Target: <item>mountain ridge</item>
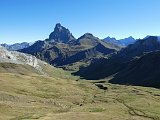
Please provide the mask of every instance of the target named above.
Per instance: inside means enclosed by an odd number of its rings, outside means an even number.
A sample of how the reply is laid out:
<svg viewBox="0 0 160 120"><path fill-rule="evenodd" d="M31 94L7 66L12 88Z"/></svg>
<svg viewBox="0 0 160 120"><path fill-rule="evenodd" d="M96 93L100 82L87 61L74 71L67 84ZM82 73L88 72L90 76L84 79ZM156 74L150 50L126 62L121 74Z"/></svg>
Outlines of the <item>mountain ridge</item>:
<svg viewBox="0 0 160 120"><path fill-rule="evenodd" d="M7 44L6 43L0 44L0 45L4 47L8 50L13 51L15 51L26 48L32 45L32 43L23 42L21 43Z"/></svg>
<svg viewBox="0 0 160 120"><path fill-rule="evenodd" d="M145 66L139 73L137 69L134 73L134 74L128 70L134 69L135 66L145 65L146 67L146 61L150 62L149 61L151 60L146 60L144 59L149 59L150 52L154 52L153 53L153 58L155 58L156 63L159 59L158 57L154 57L154 55L157 56L154 53L155 52L160 50L160 42L159 42L157 37L155 36L150 36L150 37L140 40L138 40L133 44L130 45L125 48L122 49L108 58L98 59L92 63L92 64L87 67L81 68L78 72L72 73L75 75L81 76L82 78L87 79L104 79L107 77L114 76L117 78L112 77L111 79L111 83L119 84L123 84L123 83L127 84L132 85L137 85L155 87L159 87L160 82L156 79L158 81L155 81L156 84L153 83L155 82L149 81L154 79L154 73L148 77L150 77L150 80L148 81L144 82L142 81L146 78L141 76L143 75L143 69L145 72ZM146 72L148 73L151 71L156 71L152 68L155 68L158 72L159 70L159 68L153 67L155 66L153 62L153 66L151 64L149 67ZM134 64L134 61L140 61L143 57L144 56L145 56L142 63L140 65L136 64ZM138 72L137 75L139 74L139 78L134 79L130 76L136 76L136 72ZM128 75L126 74L122 76L122 75L120 75L125 73L129 73ZM139 84L135 81L139 80ZM130 64L133 64L131 68L130 65ZM123 78L126 81L124 82L123 82ZM149 84L149 82L151 83L153 84ZM117 76L121 76L122 77L119 77ZM130 80L131 78L132 82ZM124 78L129 78L127 79Z"/></svg>
<svg viewBox="0 0 160 120"><path fill-rule="evenodd" d="M56 24L54 31L49 35L49 39L47 39L43 41L38 41L36 42L31 46L27 48L20 50L20 52L22 52L34 55L40 59L45 61L53 65L58 66L62 66L68 64L72 64L73 60L74 62L78 62L80 59L83 63L83 61L88 60L90 61L90 59L88 59L88 55L85 55L91 53L90 57L102 57L108 54L118 51L120 48L119 46L113 45L109 43L108 44L102 41L97 37L94 36L90 33L86 33L77 39L74 38L69 30L59 24ZM100 50L99 46L103 48L100 48L104 50L105 51L98 51L96 50Z"/></svg>
<svg viewBox="0 0 160 120"><path fill-rule="evenodd" d="M116 38L112 37L112 38L108 36L108 37L103 39L104 42L108 43L112 43L116 45L121 46L123 49L123 47L127 47L127 46L136 42L136 39L135 39L131 36L127 38L117 40Z"/></svg>

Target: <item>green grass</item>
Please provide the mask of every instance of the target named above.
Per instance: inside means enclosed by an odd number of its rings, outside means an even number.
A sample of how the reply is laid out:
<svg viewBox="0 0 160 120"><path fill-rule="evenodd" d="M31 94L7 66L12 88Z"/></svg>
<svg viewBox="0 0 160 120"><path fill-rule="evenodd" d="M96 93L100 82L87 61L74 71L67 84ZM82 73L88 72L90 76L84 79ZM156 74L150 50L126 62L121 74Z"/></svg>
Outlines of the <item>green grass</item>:
<svg viewBox="0 0 160 120"><path fill-rule="evenodd" d="M47 75L41 75L36 72L32 71L32 68L28 68L28 73L25 69L21 69L21 75L16 69L16 72L11 72L6 70L0 71L0 120L63 120L124 120L160 120L160 90L158 89L143 87L131 86L117 85L113 85L106 82L100 84L104 85L109 89L105 91L98 88L93 81L88 81L82 80L76 81L77 78L70 75L71 74L60 69L57 69L47 66L46 71Z"/></svg>

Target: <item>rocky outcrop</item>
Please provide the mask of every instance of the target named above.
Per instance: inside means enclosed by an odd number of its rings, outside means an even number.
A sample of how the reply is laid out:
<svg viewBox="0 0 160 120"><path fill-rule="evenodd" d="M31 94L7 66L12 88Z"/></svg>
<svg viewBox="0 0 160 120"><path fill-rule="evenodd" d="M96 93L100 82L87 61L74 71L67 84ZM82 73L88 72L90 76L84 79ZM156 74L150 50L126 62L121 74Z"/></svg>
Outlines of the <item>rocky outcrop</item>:
<svg viewBox="0 0 160 120"><path fill-rule="evenodd" d="M29 65L33 67L39 71L42 72L41 64L42 66L42 64L45 65L46 63L38 59L34 56L27 54L22 53L15 51L9 51L3 47L1 45L0 48L0 63L8 62L9 63L21 64L25 64Z"/></svg>

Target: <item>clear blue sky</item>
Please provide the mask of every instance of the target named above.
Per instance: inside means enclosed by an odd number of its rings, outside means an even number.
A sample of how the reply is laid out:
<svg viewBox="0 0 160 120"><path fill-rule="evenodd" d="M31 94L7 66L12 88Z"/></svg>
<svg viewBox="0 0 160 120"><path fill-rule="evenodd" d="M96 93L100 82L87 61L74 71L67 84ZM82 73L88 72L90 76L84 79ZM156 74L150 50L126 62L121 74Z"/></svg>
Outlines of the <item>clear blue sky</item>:
<svg viewBox="0 0 160 120"><path fill-rule="evenodd" d="M115 37L119 39L125 37L132 36L136 38L142 38L148 35L160 35L160 0L0 0L0 43L13 43L26 41L27 42L32 42L38 40L42 40L49 37L47 36L52 32L54 28L56 23L60 23L64 26L70 29L74 36L77 38L84 34L84 33L89 32L100 38L104 38L108 36Z"/></svg>

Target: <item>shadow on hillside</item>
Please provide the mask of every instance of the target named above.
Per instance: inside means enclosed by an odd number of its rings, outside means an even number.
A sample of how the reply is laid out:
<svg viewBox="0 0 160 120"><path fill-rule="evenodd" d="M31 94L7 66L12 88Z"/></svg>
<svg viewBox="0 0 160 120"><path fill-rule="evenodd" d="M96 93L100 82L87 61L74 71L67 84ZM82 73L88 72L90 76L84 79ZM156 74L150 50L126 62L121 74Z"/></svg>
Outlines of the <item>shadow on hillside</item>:
<svg viewBox="0 0 160 120"><path fill-rule="evenodd" d="M81 69L77 72L73 73L73 75L75 75L79 76L84 79L91 80L98 80L103 79L110 76L114 74L116 74L113 79L112 78L109 82L113 84L130 85L138 86L151 87L160 88L160 63L159 65L160 57L160 51L156 51L158 52L152 52L145 55L140 58L135 59L125 63L117 59L101 59L94 61L90 66L83 68L85 67L79 68Z"/></svg>
<svg viewBox="0 0 160 120"><path fill-rule="evenodd" d="M120 62L119 61L114 59L110 60L102 58L100 59L99 59L93 62L87 67L81 67L78 72L72 73L72 75L79 76L84 79L89 80L98 80L103 79L120 71L127 66L124 63Z"/></svg>
<svg viewBox="0 0 160 120"><path fill-rule="evenodd" d="M117 84L124 84L140 86L151 87L160 88L160 63L159 65L160 57L160 51L155 51L157 52L152 52L147 54L143 56L139 59L136 59L130 62L125 69L121 70L118 74L115 75L113 79L109 81L110 83Z"/></svg>

